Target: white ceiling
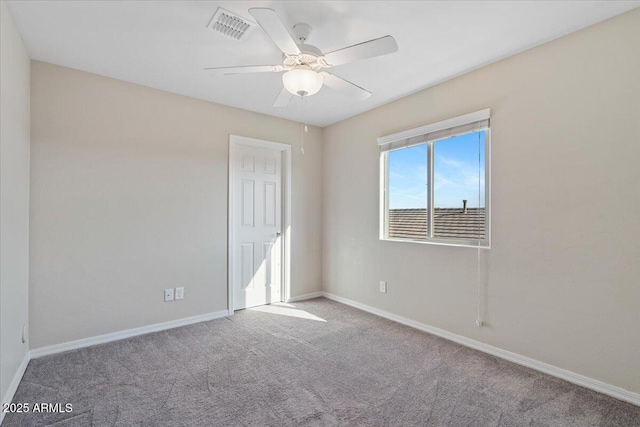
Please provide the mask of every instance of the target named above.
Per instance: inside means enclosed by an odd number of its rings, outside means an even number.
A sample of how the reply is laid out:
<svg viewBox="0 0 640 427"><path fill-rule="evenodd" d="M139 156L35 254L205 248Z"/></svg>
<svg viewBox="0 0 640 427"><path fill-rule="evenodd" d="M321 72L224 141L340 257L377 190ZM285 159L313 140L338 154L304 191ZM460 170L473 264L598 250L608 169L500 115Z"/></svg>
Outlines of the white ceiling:
<svg viewBox="0 0 640 427"><path fill-rule="evenodd" d="M250 20L250 7L272 7L288 27L300 22L311 24L313 31L308 42L326 52L389 34L395 37L399 46L398 53L333 68L331 72L371 91L373 95L365 101L354 101L326 87L306 101L306 119L311 124L325 126L363 112L500 59L640 6L640 2L606 1L478 1L472 2L326 1L9 1L10 9L33 59L61 65L172 92L301 122L300 98L296 97L288 107L271 106L282 87L280 73L254 74L211 77L201 70L206 67L241 65L280 64L281 53L259 27L251 31L241 42L226 38L205 27L219 6Z"/></svg>

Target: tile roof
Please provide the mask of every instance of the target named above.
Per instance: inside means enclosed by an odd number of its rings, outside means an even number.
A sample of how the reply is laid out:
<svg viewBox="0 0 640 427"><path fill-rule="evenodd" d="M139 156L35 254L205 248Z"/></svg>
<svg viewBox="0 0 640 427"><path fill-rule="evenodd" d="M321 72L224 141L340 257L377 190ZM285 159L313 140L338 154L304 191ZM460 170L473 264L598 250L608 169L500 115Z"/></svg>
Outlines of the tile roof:
<svg viewBox="0 0 640 427"><path fill-rule="evenodd" d="M441 238L484 239L485 235L485 208L467 208L466 212L460 208L434 208L434 238ZM389 238L424 239L427 233L427 209L389 209Z"/></svg>

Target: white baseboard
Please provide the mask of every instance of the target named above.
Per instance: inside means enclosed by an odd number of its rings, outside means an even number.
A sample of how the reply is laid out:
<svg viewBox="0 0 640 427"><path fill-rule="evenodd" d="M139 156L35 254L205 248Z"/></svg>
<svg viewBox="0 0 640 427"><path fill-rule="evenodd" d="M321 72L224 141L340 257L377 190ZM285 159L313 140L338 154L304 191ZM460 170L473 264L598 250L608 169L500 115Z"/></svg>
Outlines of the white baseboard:
<svg viewBox="0 0 640 427"><path fill-rule="evenodd" d="M165 330L220 318L227 317L229 313L228 309L186 318L155 324L141 327L98 336L68 342L39 348L31 350L31 358L38 358L44 356L63 352L105 343L154 332Z"/></svg>
<svg viewBox="0 0 640 427"><path fill-rule="evenodd" d="M11 403L23 376L27 368L28 364L30 360L30 353L26 352L21 363L18 368L14 376L4 397L3 396L2 404ZM1 425L5 415L4 411L0 410L0 423Z"/></svg>
<svg viewBox="0 0 640 427"><path fill-rule="evenodd" d="M323 292L312 292L314 293L309 293L289 298L287 302L289 303L291 302L295 302L317 298L323 296Z"/></svg>
<svg viewBox="0 0 640 427"><path fill-rule="evenodd" d="M402 324L430 333L460 344L483 352L550 375L629 403L640 406L640 394L615 386L533 359L496 347L454 333L431 326L400 316L327 292L322 292L322 296L327 298Z"/></svg>

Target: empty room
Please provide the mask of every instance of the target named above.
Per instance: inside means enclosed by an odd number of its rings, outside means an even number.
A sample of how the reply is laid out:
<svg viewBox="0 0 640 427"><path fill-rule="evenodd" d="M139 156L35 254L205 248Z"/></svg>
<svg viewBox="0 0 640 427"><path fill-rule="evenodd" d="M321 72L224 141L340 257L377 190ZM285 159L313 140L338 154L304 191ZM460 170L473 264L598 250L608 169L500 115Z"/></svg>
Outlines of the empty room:
<svg viewBox="0 0 640 427"><path fill-rule="evenodd" d="M640 426L640 1L378 1L0 0L0 280L0 424L4 427L45 426L395 426L399 427Z"/></svg>

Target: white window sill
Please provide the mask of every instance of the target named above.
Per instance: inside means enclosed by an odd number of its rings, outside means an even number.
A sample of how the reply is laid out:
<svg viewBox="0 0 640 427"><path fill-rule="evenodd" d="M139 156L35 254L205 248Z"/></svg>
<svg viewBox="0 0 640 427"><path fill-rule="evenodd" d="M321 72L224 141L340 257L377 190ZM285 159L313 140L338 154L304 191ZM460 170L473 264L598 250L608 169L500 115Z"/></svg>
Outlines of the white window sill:
<svg viewBox="0 0 640 427"><path fill-rule="evenodd" d="M480 241L479 245L477 240L470 240L458 239L454 240L444 239L438 239L420 240L412 239L390 238L385 238L381 237L379 241L398 242L405 243L409 243L444 246L463 247L473 248L478 249L491 249L490 243L487 241Z"/></svg>

